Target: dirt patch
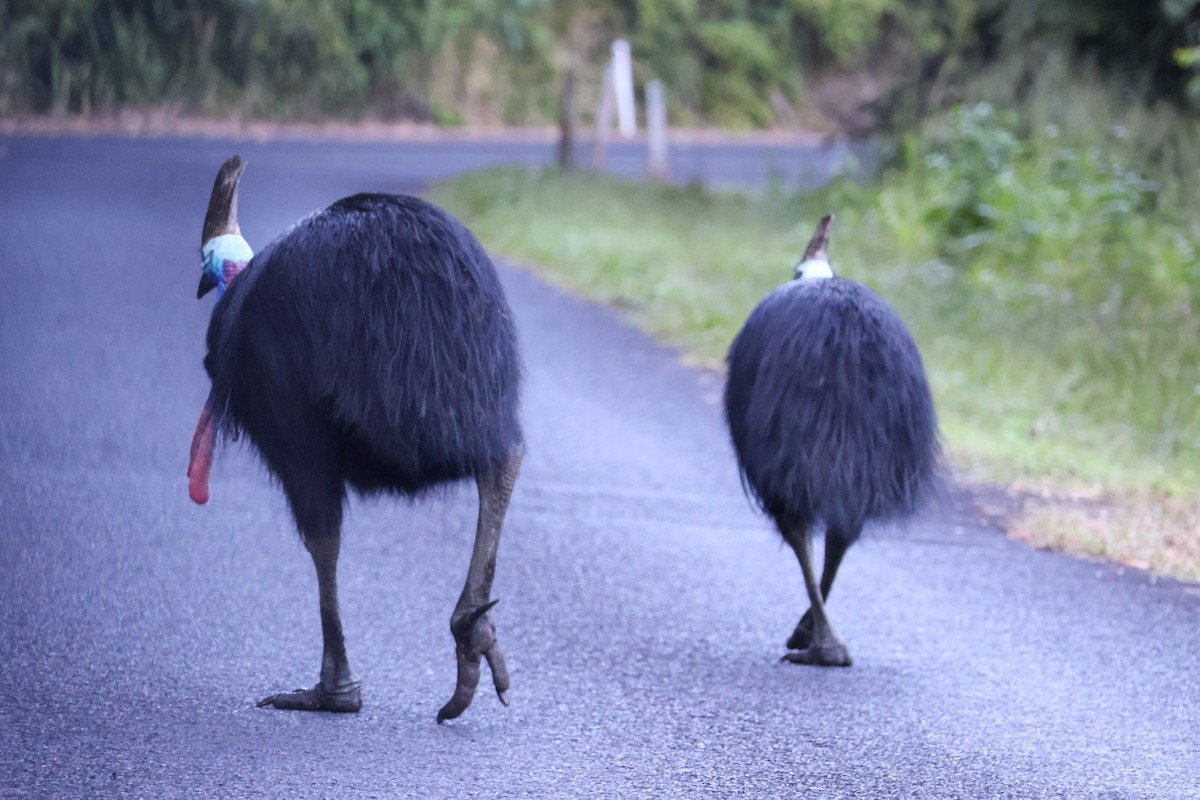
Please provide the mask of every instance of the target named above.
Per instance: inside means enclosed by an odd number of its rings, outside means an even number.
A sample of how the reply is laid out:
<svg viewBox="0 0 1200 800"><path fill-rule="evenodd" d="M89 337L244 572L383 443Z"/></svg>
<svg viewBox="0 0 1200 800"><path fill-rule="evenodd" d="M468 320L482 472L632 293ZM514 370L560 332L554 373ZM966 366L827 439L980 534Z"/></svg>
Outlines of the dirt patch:
<svg viewBox="0 0 1200 800"><path fill-rule="evenodd" d="M955 476L954 483L937 510L938 517L953 524L962 524L991 529L1034 547L1105 563L1120 573L1129 568L1191 582L1200 582L1200 496L1179 496L1152 490L1130 491L1019 482L1007 485L986 481L968 471Z"/></svg>
<svg viewBox="0 0 1200 800"><path fill-rule="evenodd" d="M1103 493L1064 495L1027 495L1020 512L1014 518L1008 535L1038 547L1108 561L1189 581L1200 581L1200 497L1178 497L1148 491L1128 494Z"/></svg>
<svg viewBox="0 0 1200 800"><path fill-rule="evenodd" d="M0 119L0 134L55 136L119 136L133 138L189 137L266 141L277 140L395 142L412 141L480 140L555 143L560 133L555 126L530 127L440 126L426 123L372 121L278 122L231 117L222 119L184 116L165 110L127 111L109 116L19 116ZM675 144L706 143L765 145L817 146L828 141L827 135L808 130L775 130L738 133L710 129L674 128L669 131L669 139ZM578 140L588 143L594 139L594 130L585 127L578 132ZM644 131L632 140L644 141Z"/></svg>
<svg viewBox="0 0 1200 800"><path fill-rule="evenodd" d="M557 132L552 128L525 128L443 127L425 123L368 121L280 122L244 119L235 117L221 119L178 115L166 110L125 111L109 116L24 116L0 120L0 133L54 136L60 135L91 136L224 138L261 141L274 140L409 141L456 139L473 140L494 139L540 141L553 141Z"/></svg>

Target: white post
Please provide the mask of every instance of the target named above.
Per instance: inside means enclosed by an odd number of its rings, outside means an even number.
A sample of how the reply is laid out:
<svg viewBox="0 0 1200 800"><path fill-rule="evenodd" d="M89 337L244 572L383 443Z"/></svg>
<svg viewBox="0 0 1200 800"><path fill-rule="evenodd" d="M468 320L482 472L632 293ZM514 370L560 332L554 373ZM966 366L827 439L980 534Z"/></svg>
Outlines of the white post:
<svg viewBox="0 0 1200 800"><path fill-rule="evenodd" d="M630 138L636 134L636 111L632 68L631 49L628 41L619 39L612 43L613 86L615 90L617 104L618 124L622 137Z"/></svg>
<svg viewBox="0 0 1200 800"><path fill-rule="evenodd" d="M667 110L664 85L661 80L656 79L646 83L645 92L649 155L649 170L652 177L664 181L668 176L667 145Z"/></svg>

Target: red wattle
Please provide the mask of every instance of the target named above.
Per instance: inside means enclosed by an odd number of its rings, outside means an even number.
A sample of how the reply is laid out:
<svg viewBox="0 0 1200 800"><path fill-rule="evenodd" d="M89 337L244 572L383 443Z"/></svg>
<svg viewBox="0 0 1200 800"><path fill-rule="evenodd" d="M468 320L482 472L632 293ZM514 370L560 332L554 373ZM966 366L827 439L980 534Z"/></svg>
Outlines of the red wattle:
<svg viewBox="0 0 1200 800"><path fill-rule="evenodd" d="M192 441L187 475L189 479L189 495L194 502L202 505L208 502L210 495L208 484L213 460L215 441L210 408L207 401L201 413Z"/></svg>
<svg viewBox="0 0 1200 800"><path fill-rule="evenodd" d="M196 504L203 505L207 503L210 498L210 494L208 486L199 479L194 479L189 482L189 496Z"/></svg>

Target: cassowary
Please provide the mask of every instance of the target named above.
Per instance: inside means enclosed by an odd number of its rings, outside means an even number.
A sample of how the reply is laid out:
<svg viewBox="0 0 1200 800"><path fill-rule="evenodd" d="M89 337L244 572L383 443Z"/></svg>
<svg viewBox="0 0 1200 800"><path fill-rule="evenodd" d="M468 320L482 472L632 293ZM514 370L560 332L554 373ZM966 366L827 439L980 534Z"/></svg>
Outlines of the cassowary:
<svg viewBox="0 0 1200 800"><path fill-rule="evenodd" d="M521 371L514 321L492 263L473 235L447 213L417 198L380 194L354 194L300 221L255 256L241 235L237 221L237 189L244 165L236 155L224 163L215 181L202 233L202 274L197 297L216 287L219 294L208 329L205 368L213 384L192 442L189 493L196 503L206 503L215 441L244 434L284 491L303 542L315 563L324 646L320 681L311 689L270 695L257 705L277 708L353 712L361 708L360 686L348 663L338 606L336 576L342 516L348 486L361 493L391 492L411 499L453 481L475 479L479 495L478 525L467 580L449 622L457 653L457 689L438 715L438 722L459 716L471 703L486 657L500 699L506 706L509 678L491 617L490 594L500 533L524 450L518 411Z"/></svg>
<svg viewBox="0 0 1200 800"><path fill-rule="evenodd" d="M795 271L795 279L770 293L752 312L728 352L724 408L744 487L798 556L810 604L787 642L787 662L848 667L852 660L826 618L825 603L846 550L858 539L866 521L909 516L938 483L941 457L935 412L919 351L899 316L880 298L862 284L833 276L827 252L831 214L822 218ZM811 547L814 525L825 524L824 570L818 586Z"/></svg>

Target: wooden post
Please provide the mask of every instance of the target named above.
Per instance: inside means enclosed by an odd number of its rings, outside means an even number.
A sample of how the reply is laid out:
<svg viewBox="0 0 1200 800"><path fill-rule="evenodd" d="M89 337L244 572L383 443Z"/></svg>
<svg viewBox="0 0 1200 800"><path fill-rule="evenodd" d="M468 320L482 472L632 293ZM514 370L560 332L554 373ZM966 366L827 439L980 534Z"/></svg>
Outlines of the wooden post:
<svg viewBox="0 0 1200 800"><path fill-rule="evenodd" d="M647 83L645 90L649 157L649 170L651 177L657 180L665 180L669 177L667 150L667 110L664 85L661 80L656 79Z"/></svg>
<svg viewBox="0 0 1200 800"><path fill-rule="evenodd" d="M611 61L605 68L596 117L596 129L590 166L593 171L603 170L607 147L613 124L614 97L613 82L613 69Z"/></svg>
<svg viewBox="0 0 1200 800"><path fill-rule="evenodd" d="M574 167L575 157L575 137L576 121L575 98L575 84L577 65L576 59L572 58L567 67L560 96L559 114L558 119L560 131L560 136L557 151L557 162L560 169L569 170Z"/></svg>

